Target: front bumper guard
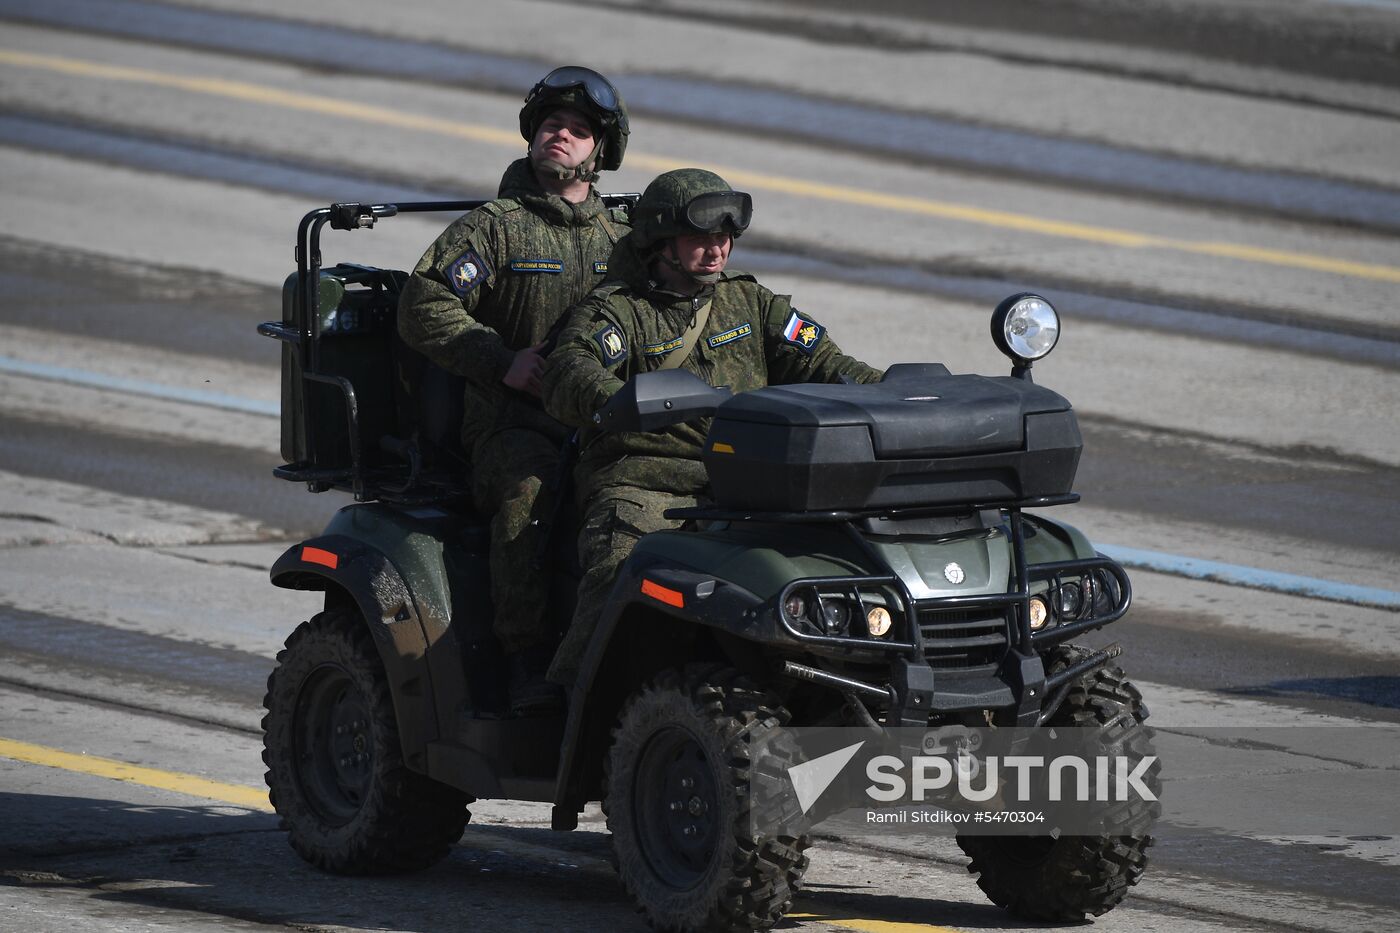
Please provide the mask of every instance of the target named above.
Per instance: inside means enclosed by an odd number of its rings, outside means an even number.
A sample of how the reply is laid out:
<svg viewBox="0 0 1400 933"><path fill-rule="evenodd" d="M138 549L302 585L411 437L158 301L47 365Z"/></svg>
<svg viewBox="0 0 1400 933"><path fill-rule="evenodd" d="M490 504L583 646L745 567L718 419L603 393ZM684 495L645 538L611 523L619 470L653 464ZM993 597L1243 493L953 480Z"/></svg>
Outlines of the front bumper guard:
<svg viewBox="0 0 1400 933"><path fill-rule="evenodd" d="M1085 632L1095 630L1121 619L1131 606L1132 590L1128 575L1116 561L1102 556L1026 566L1023 585L1013 592L914 600L898 576L814 577L792 581L782 591L773 610L782 630L794 641L807 645L892 655L889 682L878 684L789 661L782 670L786 676L823 686L891 711L891 721L916 721L934 709L939 680L948 674L929 665L919 619L924 614L983 609L1004 615L1008 655L1015 655L1006 671L1012 684L998 678L1012 693L1017 707L1038 706L1041 722L1060 705L1073 681L1117 657L1122 649L1113 645L1048 678L1028 671L1027 665L1038 653ZM1029 620L1030 583L1048 582L1050 592L1075 579L1084 587L1083 604L1076 616L1039 631L1031 631ZM815 623L792 620L784 609L791 595L810 592L818 619L826 618L822 592L848 599L860 612L852 614L850 625L862 631L854 636L803 630L803 625L815 628ZM899 611L902 638L874 638L862 630L866 608L886 604L892 599Z"/></svg>

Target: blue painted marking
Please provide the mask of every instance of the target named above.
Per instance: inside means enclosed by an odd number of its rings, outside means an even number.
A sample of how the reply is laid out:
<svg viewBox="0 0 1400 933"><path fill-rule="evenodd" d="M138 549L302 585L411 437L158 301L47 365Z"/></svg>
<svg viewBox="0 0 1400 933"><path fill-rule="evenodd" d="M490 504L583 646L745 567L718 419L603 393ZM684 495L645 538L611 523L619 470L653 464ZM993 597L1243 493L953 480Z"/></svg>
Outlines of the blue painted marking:
<svg viewBox="0 0 1400 933"><path fill-rule="evenodd" d="M1187 577L1332 601L1391 610L1400 609L1400 593L1383 589L1342 583L1292 574L1132 548L1107 545L1098 547L1102 553L1128 566Z"/></svg>
<svg viewBox="0 0 1400 933"><path fill-rule="evenodd" d="M280 415L280 402L262 402L221 393L171 386L162 384L100 374L76 369L29 362L0 356L0 371L26 376L88 387L108 389L127 393L260 415L275 416Z"/></svg>

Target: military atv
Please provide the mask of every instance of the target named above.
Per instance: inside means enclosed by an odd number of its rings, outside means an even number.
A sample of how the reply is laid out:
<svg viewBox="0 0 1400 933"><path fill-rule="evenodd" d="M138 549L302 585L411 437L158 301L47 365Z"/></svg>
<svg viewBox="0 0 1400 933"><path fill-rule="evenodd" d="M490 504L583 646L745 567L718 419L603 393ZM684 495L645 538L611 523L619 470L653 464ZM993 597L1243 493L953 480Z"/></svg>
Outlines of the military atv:
<svg viewBox="0 0 1400 933"><path fill-rule="evenodd" d="M466 211L479 201L388 205L338 204L307 214L298 231L296 272L286 282L282 320L258 328L283 343L282 479L353 494L320 535L288 549L270 570L274 586L325 592L324 610L292 632L267 682L264 758L272 801L301 857L328 871L355 874L418 870L443 858L464 830L474 797L552 802L553 829L574 830L586 802L602 801L622 883L653 927L670 930L765 929L784 917L808 865L805 832L756 833L754 808L787 805L753 791L757 735L787 726L1099 727L1130 753L1145 734L1142 696L1113 662L1120 648L1082 649L1069 640L1120 619L1131 603L1129 577L1072 527L1028 510L1068 504L1082 440L1069 402L1030 380L1030 364L1053 348L1060 323L1050 303L1034 295L1011 296L992 315L992 338L1014 362L1012 377L953 375L937 364L895 365L880 384L780 386L732 396L678 370L637 377L596 416L604 430L648 430L699 417L712 417L704 454L714 505L676 512L685 527L644 537L622 570L564 715L508 718L501 652L491 633L486 520L471 511L457 438L462 384L401 345L395 333L396 300L404 273L321 261L321 229L353 230L408 211ZM1144 871L1149 835L958 836L985 895L1022 918L1075 922L1113 908ZM555 616L566 626L578 571L567 562L575 537L564 508L559 522Z"/></svg>

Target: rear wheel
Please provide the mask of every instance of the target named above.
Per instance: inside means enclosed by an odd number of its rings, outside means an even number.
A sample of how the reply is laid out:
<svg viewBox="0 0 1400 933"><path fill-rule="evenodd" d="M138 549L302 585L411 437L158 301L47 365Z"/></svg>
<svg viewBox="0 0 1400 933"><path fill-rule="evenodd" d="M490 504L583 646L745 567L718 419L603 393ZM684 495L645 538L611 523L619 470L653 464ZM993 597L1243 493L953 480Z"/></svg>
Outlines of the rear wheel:
<svg viewBox="0 0 1400 933"><path fill-rule="evenodd" d="M1040 921L1080 921L1087 915L1101 915L1120 903L1145 870L1151 837L1145 833L1130 835L1071 836L957 836L958 845L972 860L968 871L978 875L977 884L991 901L1019 917ZM1140 693L1117 665L1107 665L1078 680L1047 725L1101 730L1102 740L1113 755L1125 755L1133 764L1151 753L1148 732L1143 723L1148 714ZM1155 818L1157 803L1135 799L1122 802L1107 818L1116 825L1145 828ZM1092 653L1076 646L1062 646L1049 658L1048 672L1063 670ZM1146 780L1155 793L1161 787L1155 768Z"/></svg>
<svg viewBox="0 0 1400 933"><path fill-rule="evenodd" d="M466 794L407 769L402 759L400 739L384 668L365 624L356 613L330 609L298 627L288 639L269 678L265 701L263 758L272 802L290 833L291 846L304 858L324 870L346 874L388 873L421 869L443 858L462 833L469 817Z"/></svg>
<svg viewBox="0 0 1400 933"><path fill-rule="evenodd" d="M726 667L696 666L664 673L633 697L623 710L607 764L606 814L623 885L655 929L680 931L768 929L787 912L807 865L807 836L762 832L754 827L776 825L792 802L785 791L771 796L762 789L781 786L776 782L753 781L761 742L766 754L793 762L796 750L778 731L788 714L775 700Z"/></svg>

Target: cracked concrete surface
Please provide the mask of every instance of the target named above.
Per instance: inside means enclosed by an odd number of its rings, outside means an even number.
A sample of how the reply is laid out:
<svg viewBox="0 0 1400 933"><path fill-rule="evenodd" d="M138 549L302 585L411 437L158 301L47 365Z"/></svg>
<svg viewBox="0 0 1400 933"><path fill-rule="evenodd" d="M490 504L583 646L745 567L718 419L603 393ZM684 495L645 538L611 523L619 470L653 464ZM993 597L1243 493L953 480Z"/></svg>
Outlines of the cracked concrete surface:
<svg viewBox="0 0 1400 933"><path fill-rule="evenodd" d="M270 540L277 532L256 521L236 515L193 508L155 498L124 496L80 485L0 471L0 547L31 547L37 545L87 543L102 541L125 546L169 546Z"/></svg>

